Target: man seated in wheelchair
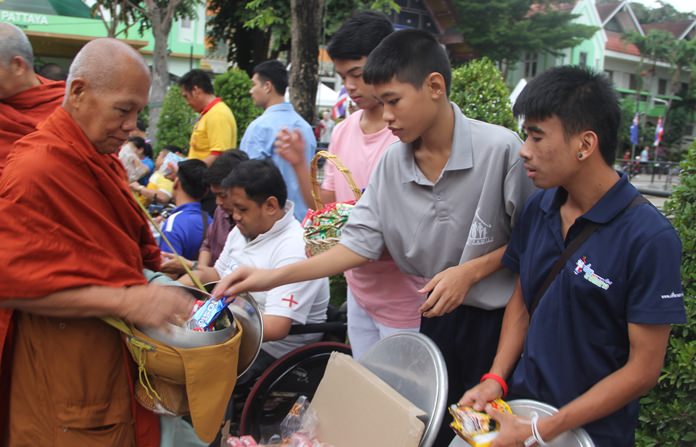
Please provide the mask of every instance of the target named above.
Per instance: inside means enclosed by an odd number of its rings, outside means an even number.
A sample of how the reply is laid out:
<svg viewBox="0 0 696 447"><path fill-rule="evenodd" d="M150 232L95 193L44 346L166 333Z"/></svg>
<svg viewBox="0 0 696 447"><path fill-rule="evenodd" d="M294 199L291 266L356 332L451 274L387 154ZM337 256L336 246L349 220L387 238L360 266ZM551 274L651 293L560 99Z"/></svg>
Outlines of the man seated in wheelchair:
<svg viewBox="0 0 696 447"><path fill-rule="evenodd" d="M216 201L233 219L235 226L229 234L222 252L213 267L194 271L204 283L216 281L241 265L271 269L294 263L306 259L302 227L293 214L293 203L287 199L286 185L278 169L270 159L244 161L237 165L222 182L222 191L216 194ZM258 358L238 384L242 384L256 378L275 360L295 349L321 339L322 334L308 334L288 335L292 325L324 322L329 301L329 282L326 278L275 287L267 292L254 292L252 295L258 303L263 313L263 343ZM188 278L182 277L180 282L189 282Z"/></svg>

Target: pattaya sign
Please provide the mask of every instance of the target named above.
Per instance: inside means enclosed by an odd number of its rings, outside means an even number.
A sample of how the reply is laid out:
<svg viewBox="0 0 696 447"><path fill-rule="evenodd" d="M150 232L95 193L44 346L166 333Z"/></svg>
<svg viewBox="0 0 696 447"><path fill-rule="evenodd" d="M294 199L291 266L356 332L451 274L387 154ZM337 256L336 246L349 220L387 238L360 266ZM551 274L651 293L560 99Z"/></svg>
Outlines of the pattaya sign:
<svg viewBox="0 0 696 447"><path fill-rule="evenodd" d="M6 22L18 24L43 25L48 25L48 17L45 15L28 13L24 12L12 11L0 10L0 22Z"/></svg>

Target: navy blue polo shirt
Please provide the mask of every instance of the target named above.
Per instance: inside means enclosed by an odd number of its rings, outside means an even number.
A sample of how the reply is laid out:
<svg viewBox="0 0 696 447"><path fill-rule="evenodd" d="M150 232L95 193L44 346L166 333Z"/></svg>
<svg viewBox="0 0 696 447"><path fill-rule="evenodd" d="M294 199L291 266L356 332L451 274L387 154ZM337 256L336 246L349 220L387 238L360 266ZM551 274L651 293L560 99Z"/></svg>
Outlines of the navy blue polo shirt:
<svg viewBox="0 0 696 447"><path fill-rule="evenodd" d="M529 199L513 233L503 260L504 265L519 273L524 301L529 309L535 294L569 241L578 235L588 220L599 223L599 227L568 260L541 300L531 320L522 356L509 381L511 394L517 397L527 397L561 407L581 395L599 381L625 365L629 354L628 323L651 324L686 323L680 273L681 243L676 232L666 218L650 204L644 203L625 210L638 193L623 175L595 206L577 220L569 230L567 240L562 239L560 208L567 195L565 190L557 188L537 192ZM638 400L614 413L584 427L597 445L634 446L634 430L638 420Z"/></svg>
<svg viewBox="0 0 696 447"><path fill-rule="evenodd" d="M171 243L177 254L182 256L187 259L194 260L198 260L198 253L204 238L203 216L211 225L211 219L209 215L201 210L201 206L199 202L190 202L182 205L176 208L171 215L167 218L162 227L163 233ZM162 238L159 243L161 251L172 253L171 250Z"/></svg>

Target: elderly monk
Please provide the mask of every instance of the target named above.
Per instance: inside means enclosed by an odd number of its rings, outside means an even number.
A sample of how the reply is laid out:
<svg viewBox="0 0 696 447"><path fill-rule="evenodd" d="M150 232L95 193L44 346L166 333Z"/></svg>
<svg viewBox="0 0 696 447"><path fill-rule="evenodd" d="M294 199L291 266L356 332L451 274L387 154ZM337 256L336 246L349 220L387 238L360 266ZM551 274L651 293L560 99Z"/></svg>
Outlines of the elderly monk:
<svg viewBox="0 0 696 447"><path fill-rule="evenodd" d="M26 35L16 26L6 23L0 23L0 173L2 172L13 143L22 137L36 130L37 124L47 118L62 102L66 84L62 81L56 82L36 75L33 69L33 54L32 47Z"/></svg>
<svg viewBox="0 0 696 447"><path fill-rule="evenodd" d="M158 418L138 405L132 395L133 365L118 332L97 317L113 315L141 326L160 326L183 321L192 311L192 302L183 292L160 286L146 285L142 268L158 269L160 254L144 217L129 190L124 171L115 154L135 126L138 113L146 105L150 83L149 69L137 51L114 39L97 39L87 44L75 58L69 72L64 103L39 126L39 130L17 141L8 159L7 168L0 178L0 237L4 249L0 261L0 306L14 310L14 330L3 356L2 372L10 378L9 396L3 392L0 405L8 405L7 428L0 427L0 442L13 446L159 446Z"/></svg>

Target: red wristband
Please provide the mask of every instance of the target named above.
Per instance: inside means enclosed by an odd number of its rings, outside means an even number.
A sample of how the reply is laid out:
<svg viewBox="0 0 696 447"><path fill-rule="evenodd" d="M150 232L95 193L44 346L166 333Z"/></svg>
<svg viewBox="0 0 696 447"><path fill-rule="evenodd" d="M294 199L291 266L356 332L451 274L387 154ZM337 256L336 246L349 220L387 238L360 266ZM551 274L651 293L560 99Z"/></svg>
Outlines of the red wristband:
<svg viewBox="0 0 696 447"><path fill-rule="evenodd" d="M491 379L497 382L501 387L503 392L502 397L504 398L508 393L508 386L505 380L501 377L493 373L488 373L484 374L481 378L480 382L482 382L488 379Z"/></svg>

